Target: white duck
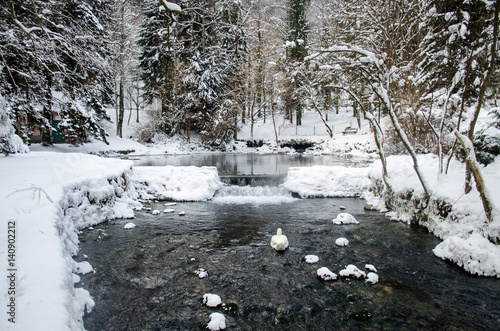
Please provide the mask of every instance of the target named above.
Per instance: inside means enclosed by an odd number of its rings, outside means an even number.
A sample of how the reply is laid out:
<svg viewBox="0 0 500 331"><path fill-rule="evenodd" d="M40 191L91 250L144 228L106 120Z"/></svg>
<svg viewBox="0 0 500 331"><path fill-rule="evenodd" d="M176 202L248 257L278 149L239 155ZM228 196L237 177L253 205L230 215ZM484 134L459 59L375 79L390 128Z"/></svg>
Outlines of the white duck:
<svg viewBox="0 0 500 331"><path fill-rule="evenodd" d="M283 229L279 228L277 230L277 234L272 236L271 241L271 247L275 249L277 251L284 251L289 245L288 240L286 236L282 234L282 230Z"/></svg>

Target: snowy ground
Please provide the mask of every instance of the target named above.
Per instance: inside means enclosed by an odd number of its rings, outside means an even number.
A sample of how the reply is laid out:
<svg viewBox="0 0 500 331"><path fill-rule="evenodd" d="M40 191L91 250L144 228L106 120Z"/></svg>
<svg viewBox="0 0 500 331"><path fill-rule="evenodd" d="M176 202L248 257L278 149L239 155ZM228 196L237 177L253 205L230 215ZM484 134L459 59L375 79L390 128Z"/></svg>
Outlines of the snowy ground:
<svg viewBox="0 0 500 331"><path fill-rule="evenodd" d="M78 249L77 230L107 219L120 217L133 218L133 208L141 208L133 199L150 194L176 199L180 196L198 196L200 200L210 199L219 185L213 168L133 168L130 161L98 157L86 154L134 150L133 154L146 154L205 152L204 148L190 146L173 139L146 146L130 140L111 137L109 146L98 142L75 148L67 145L57 145L48 149L33 145L29 154L0 157L0 173L2 177L0 189L0 205L3 215L0 231L0 266L8 275L1 282L1 305L7 313L13 311L16 324L8 323L5 312L0 322L0 330L78 330L83 328L81 320L84 310L92 308L93 302L86 290L74 288L73 283L79 281L78 273L92 271L91 266L85 263L75 263L71 257ZM452 220L436 218L424 225L445 241L434 250L436 255L454 261L472 273L500 277L500 248L486 238L498 238L500 233L499 215L496 209L496 221L488 225L476 191L466 196L462 194L464 168L457 162L453 163L449 174L437 177L437 159L429 154L419 158L427 180L432 187L433 197L445 200L452 206ZM376 161L371 168L357 169L340 169L333 167L294 168L290 170L285 187L304 196L352 196L356 190L366 190L370 184L369 177L373 180L380 179L380 165ZM306 136L283 135L280 139L302 138L317 141L319 146L308 153L334 153L338 155L373 156L374 148L368 128L365 123L358 134L345 136L338 132L332 140L327 136L310 135ZM419 195L419 185L408 157L395 156L388 159L390 181L397 194L414 190L415 197ZM495 205L500 206L500 160L484 169L486 184ZM254 129L253 139L270 139L257 153L276 152L272 144L273 136L268 137L272 123L258 123ZM351 117L341 116L331 119L336 132L350 124ZM249 126L243 126L239 138L250 139ZM411 215L400 212L390 215L406 222ZM312 113L303 118L310 128L314 127L314 117ZM381 206L380 201L367 194L370 203ZM255 150L244 147L234 147L239 152L250 152ZM293 127L282 123L282 133Z"/></svg>

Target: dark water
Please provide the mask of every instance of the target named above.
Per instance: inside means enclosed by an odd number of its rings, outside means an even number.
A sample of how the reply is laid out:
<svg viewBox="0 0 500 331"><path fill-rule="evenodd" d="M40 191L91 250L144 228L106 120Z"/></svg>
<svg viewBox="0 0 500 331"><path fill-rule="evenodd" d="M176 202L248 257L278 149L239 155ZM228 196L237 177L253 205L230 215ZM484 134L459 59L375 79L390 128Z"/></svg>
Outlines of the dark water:
<svg viewBox="0 0 500 331"><path fill-rule="evenodd" d="M431 251L440 241L423 229L390 221L378 212L363 211L364 201L356 199L320 199L292 200L274 193L262 199L253 201L247 197L212 202L182 203L167 208L161 203L151 204L152 209L174 208L176 213L155 215L138 211L133 221L138 227L125 231L122 226L131 220L120 220L99 225L93 230L84 230L80 236L82 249L97 272L82 277L82 286L89 290L96 303L94 310L84 317L85 329L92 330L204 330L212 312L222 312L226 315L227 330L498 330L500 323L500 280L471 276L460 269L435 257ZM376 265L380 281L373 286L361 280L346 279L326 283L316 277L316 270L323 265L337 273L349 263L363 268L366 263ZM204 293L217 293L225 303L237 305L237 313L224 312L220 308L208 308L201 303ZM283 253L277 253L269 247L270 238L280 226L288 237L291 246ZM360 225L333 225L331 221L340 211L340 206L345 206L347 212L355 216ZM319 256L320 263L308 264L302 260L307 253ZM336 247L334 243L338 237L346 237L350 243L348 247ZM200 268L206 269L210 276L200 280L194 273ZM186 216L178 216L179 211L186 211Z"/></svg>

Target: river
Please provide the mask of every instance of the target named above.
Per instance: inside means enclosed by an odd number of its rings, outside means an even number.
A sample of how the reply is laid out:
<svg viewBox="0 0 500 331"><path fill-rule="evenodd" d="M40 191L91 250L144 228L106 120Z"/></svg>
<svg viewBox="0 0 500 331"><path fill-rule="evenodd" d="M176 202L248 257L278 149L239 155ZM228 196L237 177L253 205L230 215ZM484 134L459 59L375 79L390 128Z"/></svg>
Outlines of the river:
<svg viewBox="0 0 500 331"><path fill-rule="evenodd" d="M131 220L117 220L103 223L93 229L84 229L80 235L82 253L87 255L96 272L83 276L80 285L89 291L96 303L94 310L83 318L86 330L205 330L212 312L224 312L228 330L378 330L382 329L431 330L497 330L500 322L500 280L471 276L457 267L434 256L432 250L440 241L425 229L389 220L382 213L364 210L364 201L359 199L296 199L279 187L227 186L210 201L182 203L166 207L163 202L154 202L144 205L154 210L174 209L174 213L155 215L146 210L136 212L135 229L124 230L123 226ZM190 160L197 165L218 165L223 175L233 176L253 174L266 175L282 175L287 164L307 166L314 164L338 165L346 160L295 157L300 161L281 160L278 166L270 157L244 156L206 157L216 161L211 164ZM378 270L379 282L374 285L352 278L324 281L316 277L316 270L324 265L337 274L348 264L354 264L363 270L365 264L373 264ZM277 253L268 244L279 226L291 244L284 253ZM233 311L206 307L202 302L204 293L216 293ZM331 220L341 212L349 212L360 224L334 225ZM337 247L334 240L342 236L350 240L347 247ZM305 264L304 257L309 254L318 255L319 263ZM195 274L201 267L208 272L208 277L201 279Z"/></svg>

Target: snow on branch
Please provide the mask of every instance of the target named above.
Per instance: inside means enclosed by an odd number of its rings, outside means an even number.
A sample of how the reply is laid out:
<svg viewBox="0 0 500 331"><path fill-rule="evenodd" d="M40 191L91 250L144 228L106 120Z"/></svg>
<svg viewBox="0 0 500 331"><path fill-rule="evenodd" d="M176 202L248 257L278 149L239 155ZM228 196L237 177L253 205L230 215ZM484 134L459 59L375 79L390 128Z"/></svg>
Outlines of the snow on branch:
<svg viewBox="0 0 500 331"><path fill-rule="evenodd" d="M182 13L182 10L180 6L174 3L162 0L159 0L160 6L160 12L165 11L177 13Z"/></svg>
<svg viewBox="0 0 500 331"><path fill-rule="evenodd" d="M35 31L42 31L42 28L38 27L33 27L29 28L23 25L23 23L16 19L14 19L15 24L19 26L23 32L24 32L29 35L30 34Z"/></svg>

